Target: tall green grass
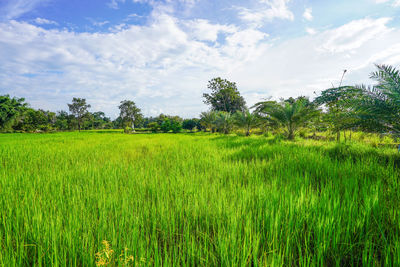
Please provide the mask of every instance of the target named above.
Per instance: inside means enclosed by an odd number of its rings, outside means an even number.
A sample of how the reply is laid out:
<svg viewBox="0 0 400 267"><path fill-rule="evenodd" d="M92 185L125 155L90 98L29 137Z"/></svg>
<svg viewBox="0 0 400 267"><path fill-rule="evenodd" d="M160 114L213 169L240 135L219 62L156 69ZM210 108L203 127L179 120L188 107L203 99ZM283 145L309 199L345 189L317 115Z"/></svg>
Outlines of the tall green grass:
<svg viewBox="0 0 400 267"><path fill-rule="evenodd" d="M122 266L123 262L118 256L123 252L134 259L132 265L195 266L321 266L400 265L400 196L398 164L400 160L394 149L375 149L360 144L340 145L333 143L307 141L294 143L260 137L241 137L209 135L133 134L83 132L40 135L26 134L0 134L0 266L94 266L96 261L96 253L103 249L102 241L107 239L115 253L115 264Z"/></svg>

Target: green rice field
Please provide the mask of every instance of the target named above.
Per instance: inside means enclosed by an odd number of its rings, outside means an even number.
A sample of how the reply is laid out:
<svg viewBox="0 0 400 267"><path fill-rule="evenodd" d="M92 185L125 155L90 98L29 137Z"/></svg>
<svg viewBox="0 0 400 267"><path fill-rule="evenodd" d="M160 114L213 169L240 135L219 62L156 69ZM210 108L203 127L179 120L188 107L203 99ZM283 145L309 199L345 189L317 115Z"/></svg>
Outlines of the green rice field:
<svg viewBox="0 0 400 267"><path fill-rule="evenodd" d="M48 134L0 134L0 266L334 266L400 266L400 189L399 176L400 156L395 148L375 148L362 143L338 144L334 142L305 140L292 142L262 136L244 137L203 134L123 134L116 132L71 132Z"/></svg>

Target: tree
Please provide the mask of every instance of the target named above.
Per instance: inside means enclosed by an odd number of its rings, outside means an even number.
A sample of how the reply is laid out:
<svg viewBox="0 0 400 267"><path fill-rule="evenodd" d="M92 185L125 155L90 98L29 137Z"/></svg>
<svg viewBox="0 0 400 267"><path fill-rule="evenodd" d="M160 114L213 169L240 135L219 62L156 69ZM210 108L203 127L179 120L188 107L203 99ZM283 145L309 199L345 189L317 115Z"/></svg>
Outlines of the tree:
<svg viewBox="0 0 400 267"><path fill-rule="evenodd" d="M216 127L215 123L216 117L217 112L213 111L210 111L206 112L202 112L200 116L200 123L205 129L206 132L208 128L213 134L215 131Z"/></svg>
<svg viewBox="0 0 400 267"><path fill-rule="evenodd" d="M286 135L289 140L293 140L297 131L302 127L306 126L310 119L317 115L318 111L315 107L307 98L303 97L299 97L295 99L291 98L284 100L279 101L281 102L270 101L258 102L255 106L258 111L266 115L265 117L270 120L285 128Z"/></svg>
<svg viewBox="0 0 400 267"><path fill-rule="evenodd" d="M109 126L110 122L111 122L110 118L106 117L104 112L100 111L96 112L93 112L91 118L92 119L91 124L92 128L99 129L103 129Z"/></svg>
<svg viewBox="0 0 400 267"><path fill-rule="evenodd" d="M177 133L181 131L182 129L182 119L178 116L167 116L163 114L160 114L159 118L158 118L161 131L162 131L165 133L172 131L173 133Z"/></svg>
<svg viewBox="0 0 400 267"><path fill-rule="evenodd" d="M221 111L216 114L216 118L215 123L217 128L219 132L226 134L229 134L231 131L233 127L234 123L234 116L227 112Z"/></svg>
<svg viewBox="0 0 400 267"><path fill-rule="evenodd" d="M71 126L70 119L70 115L65 111L58 111L56 115L56 119L55 126L58 130L66 130L71 129L70 126Z"/></svg>
<svg viewBox="0 0 400 267"><path fill-rule="evenodd" d="M48 118L45 113L41 110L35 110L31 108L27 109L23 117L21 127L23 131L26 131L30 132L38 130L42 130L47 131L49 127L48 126Z"/></svg>
<svg viewBox="0 0 400 267"><path fill-rule="evenodd" d="M140 121L143 117L140 110L133 101L129 100L125 100L120 102L121 103L119 107L120 111L120 117L121 117L124 124L129 124L132 126L132 130L135 131L135 123Z"/></svg>
<svg viewBox="0 0 400 267"><path fill-rule="evenodd" d="M351 86L341 86L327 89L321 92L321 95L315 98L314 103L319 106L325 106L326 110L325 118L328 124L328 125L337 136L336 138L339 143L340 139L340 131L348 129L354 127L355 123L353 114L354 109L354 105L349 104L361 95L361 90Z"/></svg>
<svg viewBox="0 0 400 267"><path fill-rule="evenodd" d="M362 96L353 100L352 103L357 113L356 115L359 119L359 124L364 130L368 130L376 132L390 132L398 136L400 135L400 72L395 67L384 65L376 65L377 71L371 73L370 78L377 82L376 86L368 87L363 85L353 87L356 89L361 91Z"/></svg>
<svg viewBox="0 0 400 267"><path fill-rule="evenodd" d="M150 128L153 133L155 133L159 131L160 129L160 125L155 121L148 123L147 127Z"/></svg>
<svg viewBox="0 0 400 267"><path fill-rule="evenodd" d="M259 119L256 113L252 113L248 110L242 112L238 111L234 114L234 117L235 123L237 126L245 128L246 132L246 136L250 136L250 133L251 129L257 126L259 122Z"/></svg>
<svg viewBox="0 0 400 267"><path fill-rule="evenodd" d="M177 133L181 132L182 128L182 121L176 117L173 117L169 119L170 121L170 129L171 129L173 133Z"/></svg>
<svg viewBox="0 0 400 267"><path fill-rule="evenodd" d="M204 93L203 96L205 98L204 103L211 106L211 110L228 112L232 114L237 111L241 111L245 110L245 106L246 104L244 98L240 94L237 88L235 83L218 77L219 78L214 78L208 82L208 87L211 91L211 94Z"/></svg>
<svg viewBox="0 0 400 267"><path fill-rule="evenodd" d="M169 132L171 129L171 124L169 119L167 118L161 123L160 128L160 130L165 133Z"/></svg>
<svg viewBox="0 0 400 267"><path fill-rule="evenodd" d="M199 120L194 118L192 119L185 119L182 124L182 128L188 130L192 132L194 128L196 128L198 126L198 122Z"/></svg>
<svg viewBox="0 0 400 267"><path fill-rule="evenodd" d="M24 98L17 98L13 97L12 99L9 95L2 95L4 96L0 96L0 129L4 130L5 129L12 126L13 123L19 118L26 109L27 105Z"/></svg>
<svg viewBox="0 0 400 267"><path fill-rule="evenodd" d="M86 99L77 98L73 98L72 103L70 104L68 104L69 110L75 117L77 121L79 131L81 130L81 126L85 120L86 116L88 112L88 108L89 108L92 106L86 103Z"/></svg>

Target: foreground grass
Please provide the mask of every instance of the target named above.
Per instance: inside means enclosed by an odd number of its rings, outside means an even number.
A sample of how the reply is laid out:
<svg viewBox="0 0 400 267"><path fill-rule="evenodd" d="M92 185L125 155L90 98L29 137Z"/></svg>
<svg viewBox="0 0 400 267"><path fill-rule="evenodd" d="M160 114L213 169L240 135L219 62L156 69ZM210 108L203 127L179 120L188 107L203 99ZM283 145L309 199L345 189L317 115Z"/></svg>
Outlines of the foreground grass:
<svg viewBox="0 0 400 267"><path fill-rule="evenodd" d="M115 133L82 132L42 135L10 134L0 135L0 265L75 266L93 266L96 262L96 253L105 250L103 240L108 240L117 265L123 265L125 256L131 256L131 265L254 266L287 266L400 265L399 170L400 159L394 150L378 150L360 145L351 146L308 142L293 143L277 142L261 137L246 138L209 135L176 135L170 134L126 135Z"/></svg>

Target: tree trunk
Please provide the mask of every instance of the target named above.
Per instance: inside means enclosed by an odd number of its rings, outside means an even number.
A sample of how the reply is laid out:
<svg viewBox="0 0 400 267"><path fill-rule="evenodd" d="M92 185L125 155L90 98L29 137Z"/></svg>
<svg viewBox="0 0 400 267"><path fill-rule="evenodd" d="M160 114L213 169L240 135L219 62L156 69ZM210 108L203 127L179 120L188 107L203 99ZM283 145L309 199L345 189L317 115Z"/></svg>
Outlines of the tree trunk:
<svg viewBox="0 0 400 267"><path fill-rule="evenodd" d="M338 130L337 133L337 142L340 142L340 130Z"/></svg>
<svg viewBox="0 0 400 267"><path fill-rule="evenodd" d="M294 131L293 127L289 122L288 127L288 138L289 140L293 140L294 138Z"/></svg>
<svg viewBox="0 0 400 267"><path fill-rule="evenodd" d="M294 138L294 132L291 126L290 128L289 126L288 131L288 138L289 140L293 140Z"/></svg>
<svg viewBox="0 0 400 267"><path fill-rule="evenodd" d="M133 120L132 123L132 132L135 132L135 126Z"/></svg>

